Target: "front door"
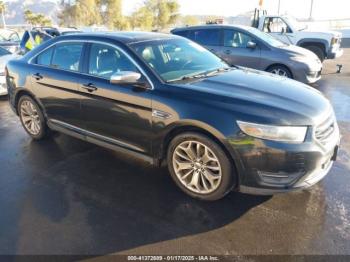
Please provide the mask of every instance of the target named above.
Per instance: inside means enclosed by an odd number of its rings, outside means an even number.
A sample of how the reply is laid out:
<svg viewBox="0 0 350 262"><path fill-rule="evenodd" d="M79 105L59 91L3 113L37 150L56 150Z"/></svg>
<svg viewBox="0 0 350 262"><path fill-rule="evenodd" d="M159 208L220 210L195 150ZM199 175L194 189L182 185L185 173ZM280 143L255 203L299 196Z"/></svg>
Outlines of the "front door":
<svg viewBox="0 0 350 262"><path fill-rule="evenodd" d="M224 38L223 45L218 55L224 60L231 65L237 65L257 69L259 69L260 65L261 57L261 50L256 40L249 35L240 31L231 29L224 29ZM248 45L249 42L256 44L257 45L253 48Z"/></svg>
<svg viewBox="0 0 350 262"><path fill-rule="evenodd" d="M263 31L269 34L283 42L287 44L293 44L293 34L291 29L283 19L279 17L266 17L264 23Z"/></svg>
<svg viewBox="0 0 350 262"><path fill-rule="evenodd" d="M81 81L79 85L79 89L83 97L81 105L85 128L91 135L121 147L141 153L150 154L151 146L152 124L151 125L152 111L151 107L152 105L151 94L152 90L148 89L141 89L131 85L120 85L110 83L110 79L113 74L117 72L126 71L140 72L133 62L123 53L119 47L97 43L91 43L88 49L86 75Z"/></svg>

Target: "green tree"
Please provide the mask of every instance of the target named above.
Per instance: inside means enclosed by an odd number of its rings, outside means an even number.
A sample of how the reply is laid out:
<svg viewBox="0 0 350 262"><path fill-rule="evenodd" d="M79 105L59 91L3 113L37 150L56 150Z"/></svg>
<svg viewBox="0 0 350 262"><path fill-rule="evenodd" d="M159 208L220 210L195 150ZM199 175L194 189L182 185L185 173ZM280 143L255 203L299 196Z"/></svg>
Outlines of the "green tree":
<svg viewBox="0 0 350 262"><path fill-rule="evenodd" d="M61 14L58 16L60 20L60 25L73 26L88 26L101 24L102 19L101 14L101 5L99 0L75 0L74 3L61 0Z"/></svg>
<svg viewBox="0 0 350 262"><path fill-rule="evenodd" d="M154 19L152 12L146 7L144 6L142 7L141 7L134 12L132 14L130 18L131 27L134 29L147 30L145 31L152 30Z"/></svg>
<svg viewBox="0 0 350 262"><path fill-rule="evenodd" d="M33 26L51 26L52 24L52 23L51 19L47 17L43 14L39 13L34 13L30 10L28 9L24 11L24 15L25 21Z"/></svg>
<svg viewBox="0 0 350 262"><path fill-rule="evenodd" d="M178 11L180 7L177 0L146 0L143 5L143 6L138 9L132 14L133 24L134 28L148 29L153 29L162 30L175 23L179 17Z"/></svg>
<svg viewBox="0 0 350 262"><path fill-rule="evenodd" d="M183 16L181 19L181 21L182 25L189 26L197 25L200 24L200 20L196 16L186 15L188 16Z"/></svg>
<svg viewBox="0 0 350 262"><path fill-rule="evenodd" d="M6 26L5 18L6 4L3 2L5 1L0 1L0 11L2 20L2 24L5 29Z"/></svg>

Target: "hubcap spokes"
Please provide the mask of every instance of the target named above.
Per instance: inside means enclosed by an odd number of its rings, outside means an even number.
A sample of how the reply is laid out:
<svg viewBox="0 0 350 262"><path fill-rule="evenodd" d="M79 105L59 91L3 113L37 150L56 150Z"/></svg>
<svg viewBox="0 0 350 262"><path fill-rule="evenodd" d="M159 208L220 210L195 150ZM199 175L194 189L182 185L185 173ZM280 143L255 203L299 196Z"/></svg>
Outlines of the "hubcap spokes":
<svg viewBox="0 0 350 262"><path fill-rule="evenodd" d="M222 170L218 159L211 149L205 145L197 141L185 141L177 146L173 155L173 166L177 177L186 188L194 192L202 194L207 194L216 190L220 184L222 176Z"/></svg>
<svg viewBox="0 0 350 262"><path fill-rule="evenodd" d="M284 70L280 69L275 69L271 71L271 73L276 74L281 76L285 76L286 78L287 74Z"/></svg>
<svg viewBox="0 0 350 262"><path fill-rule="evenodd" d="M39 134L41 129L40 124L40 119L38 113L38 112L33 104L29 101L23 101L21 105L20 110L22 121L25 127L30 134L35 135Z"/></svg>

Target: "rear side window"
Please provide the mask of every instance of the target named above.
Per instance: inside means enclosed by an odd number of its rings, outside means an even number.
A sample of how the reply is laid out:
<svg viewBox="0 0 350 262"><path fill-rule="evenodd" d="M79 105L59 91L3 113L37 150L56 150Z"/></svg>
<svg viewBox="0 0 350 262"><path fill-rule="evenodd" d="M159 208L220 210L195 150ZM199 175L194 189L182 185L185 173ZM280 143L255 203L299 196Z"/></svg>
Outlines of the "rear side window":
<svg viewBox="0 0 350 262"><path fill-rule="evenodd" d="M213 46L219 46L220 44L220 29L200 29L198 30L193 30L189 33L188 38L202 45Z"/></svg>
<svg viewBox="0 0 350 262"><path fill-rule="evenodd" d="M40 65L50 66L49 65L51 64L51 60L54 48L52 47L48 49L43 52L39 55L37 56L36 63Z"/></svg>
<svg viewBox="0 0 350 262"><path fill-rule="evenodd" d="M51 65L56 68L61 69L75 71L79 71L79 68L80 60L83 48L83 44L73 43L75 44L58 44L55 48L52 59Z"/></svg>

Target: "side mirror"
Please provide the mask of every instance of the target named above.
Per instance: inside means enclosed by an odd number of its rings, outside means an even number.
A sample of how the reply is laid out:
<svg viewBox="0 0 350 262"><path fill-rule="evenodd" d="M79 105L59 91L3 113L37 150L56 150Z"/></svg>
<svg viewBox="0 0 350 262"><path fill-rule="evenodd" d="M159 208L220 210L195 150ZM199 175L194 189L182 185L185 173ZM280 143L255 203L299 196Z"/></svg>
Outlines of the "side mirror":
<svg viewBox="0 0 350 262"><path fill-rule="evenodd" d="M255 49L257 46L257 44L255 42L249 41L247 43L247 48L251 49Z"/></svg>
<svg viewBox="0 0 350 262"><path fill-rule="evenodd" d="M141 77L141 74L136 72L128 71L120 71L122 72L117 72L112 75L110 79L110 83L113 84L136 84Z"/></svg>

